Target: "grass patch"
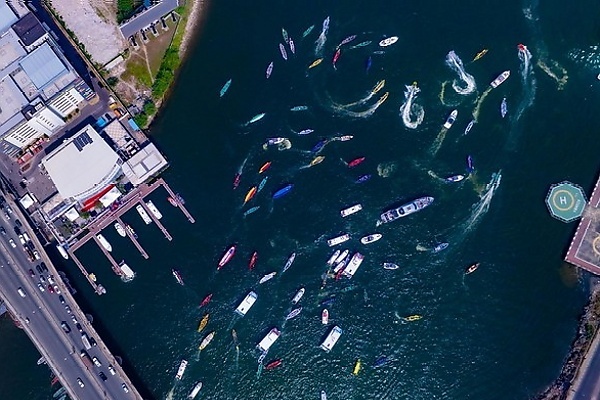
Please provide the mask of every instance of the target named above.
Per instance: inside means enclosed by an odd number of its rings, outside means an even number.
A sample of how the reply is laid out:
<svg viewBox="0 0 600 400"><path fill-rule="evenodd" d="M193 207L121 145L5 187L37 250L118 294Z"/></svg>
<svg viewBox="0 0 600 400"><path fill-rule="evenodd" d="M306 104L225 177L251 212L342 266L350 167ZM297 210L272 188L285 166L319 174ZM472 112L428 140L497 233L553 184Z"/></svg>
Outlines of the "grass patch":
<svg viewBox="0 0 600 400"><path fill-rule="evenodd" d="M135 10L143 4L143 0L117 0L117 22L120 23L125 20L129 18L134 14Z"/></svg>
<svg viewBox="0 0 600 400"><path fill-rule="evenodd" d="M137 57L131 57L127 63L125 72L121 76L122 79L127 80L132 77L138 80L142 84L148 87L152 87L152 78L149 73L145 62Z"/></svg>

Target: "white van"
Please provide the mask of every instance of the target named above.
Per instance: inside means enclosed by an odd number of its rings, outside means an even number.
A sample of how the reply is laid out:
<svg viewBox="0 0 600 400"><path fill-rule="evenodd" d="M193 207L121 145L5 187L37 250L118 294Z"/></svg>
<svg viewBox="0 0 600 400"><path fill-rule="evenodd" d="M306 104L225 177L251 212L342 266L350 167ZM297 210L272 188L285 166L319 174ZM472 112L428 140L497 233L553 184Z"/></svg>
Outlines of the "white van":
<svg viewBox="0 0 600 400"><path fill-rule="evenodd" d="M19 295L24 298L26 297L26 295L23 289L21 288L23 287L19 287L17 291L18 291Z"/></svg>

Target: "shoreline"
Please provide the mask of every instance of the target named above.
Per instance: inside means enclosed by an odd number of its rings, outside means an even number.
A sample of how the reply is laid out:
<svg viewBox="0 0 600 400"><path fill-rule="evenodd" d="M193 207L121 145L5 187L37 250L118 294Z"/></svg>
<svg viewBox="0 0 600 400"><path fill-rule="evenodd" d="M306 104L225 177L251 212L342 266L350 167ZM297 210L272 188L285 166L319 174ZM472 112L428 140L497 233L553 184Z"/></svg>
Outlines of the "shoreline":
<svg viewBox="0 0 600 400"><path fill-rule="evenodd" d="M179 51L181 62L183 62L188 54L191 46L199 36L202 27L202 23L206 17L209 5L206 0L190 0L192 4L184 30L184 34L182 40Z"/></svg>

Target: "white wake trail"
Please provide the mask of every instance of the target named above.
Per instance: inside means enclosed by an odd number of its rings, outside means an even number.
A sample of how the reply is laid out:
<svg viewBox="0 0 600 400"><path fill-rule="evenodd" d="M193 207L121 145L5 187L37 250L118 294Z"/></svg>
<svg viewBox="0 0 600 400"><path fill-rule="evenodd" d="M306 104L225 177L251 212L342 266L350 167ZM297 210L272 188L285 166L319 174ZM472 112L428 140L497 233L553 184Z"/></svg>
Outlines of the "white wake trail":
<svg viewBox="0 0 600 400"><path fill-rule="evenodd" d="M447 54L446 59L446 64L454 71L459 75L460 81L456 80L453 81L452 86L457 93L463 95L467 95L473 93L476 89L476 85L474 77L466 72L463 65L462 61L453 50Z"/></svg>
<svg viewBox="0 0 600 400"><path fill-rule="evenodd" d="M416 129L423 121L425 113L422 107L414 102L416 97L420 90L415 83L412 85L406 85L405 97L406 101L402 104L399 110L402 118L403 123L407 128L412 129Z"/></svg>

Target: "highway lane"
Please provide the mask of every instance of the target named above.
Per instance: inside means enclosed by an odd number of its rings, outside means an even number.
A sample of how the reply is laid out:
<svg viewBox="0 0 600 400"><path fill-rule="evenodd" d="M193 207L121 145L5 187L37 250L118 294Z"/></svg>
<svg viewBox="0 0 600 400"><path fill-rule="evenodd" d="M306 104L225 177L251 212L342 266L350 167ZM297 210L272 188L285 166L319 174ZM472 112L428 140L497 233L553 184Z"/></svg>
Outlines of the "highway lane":
<svg viewBox="0 0 600 400"><path fill-rule="evenodd" d="M58 376L72 398L86 399L142 399L139 394L96 333L79 308L54 269L49 260L44 261L48 268L48 272L39 273L38 268L46 256L38 243L37 250L43 259L30 261L26 252L13 225L18 209L11 214L0 211L0 226L6 230L0 236L0 292L10 310L20 319L26 332L48 361L51 368ZM81 330L95 339L97 346L92 346L87 352L90 358L96 357L100 365L85 364L80 354L85 347L76 323L81 324ZM58 293L50 293L48 279L50 275L55 276L53 280L64 298L65 304L61 304ZM66 321L71 332L67 333L61 328L61 321ZM18 293L19 286L24 289L25 298ZM113 367L115 375L109 373L108 365ZM9 243L10 238L17 246L13 248ZM29 268L34 271L35 276L31 278ZM83 382L84 387L79 387L78 378ZM123 390L123 383L127 386L128 394ZM38 282L44 289L43 293L38 286ZM105 380L101 379L100 372L104 374ZM66 306L70 308L68 312Z"/></svg>

